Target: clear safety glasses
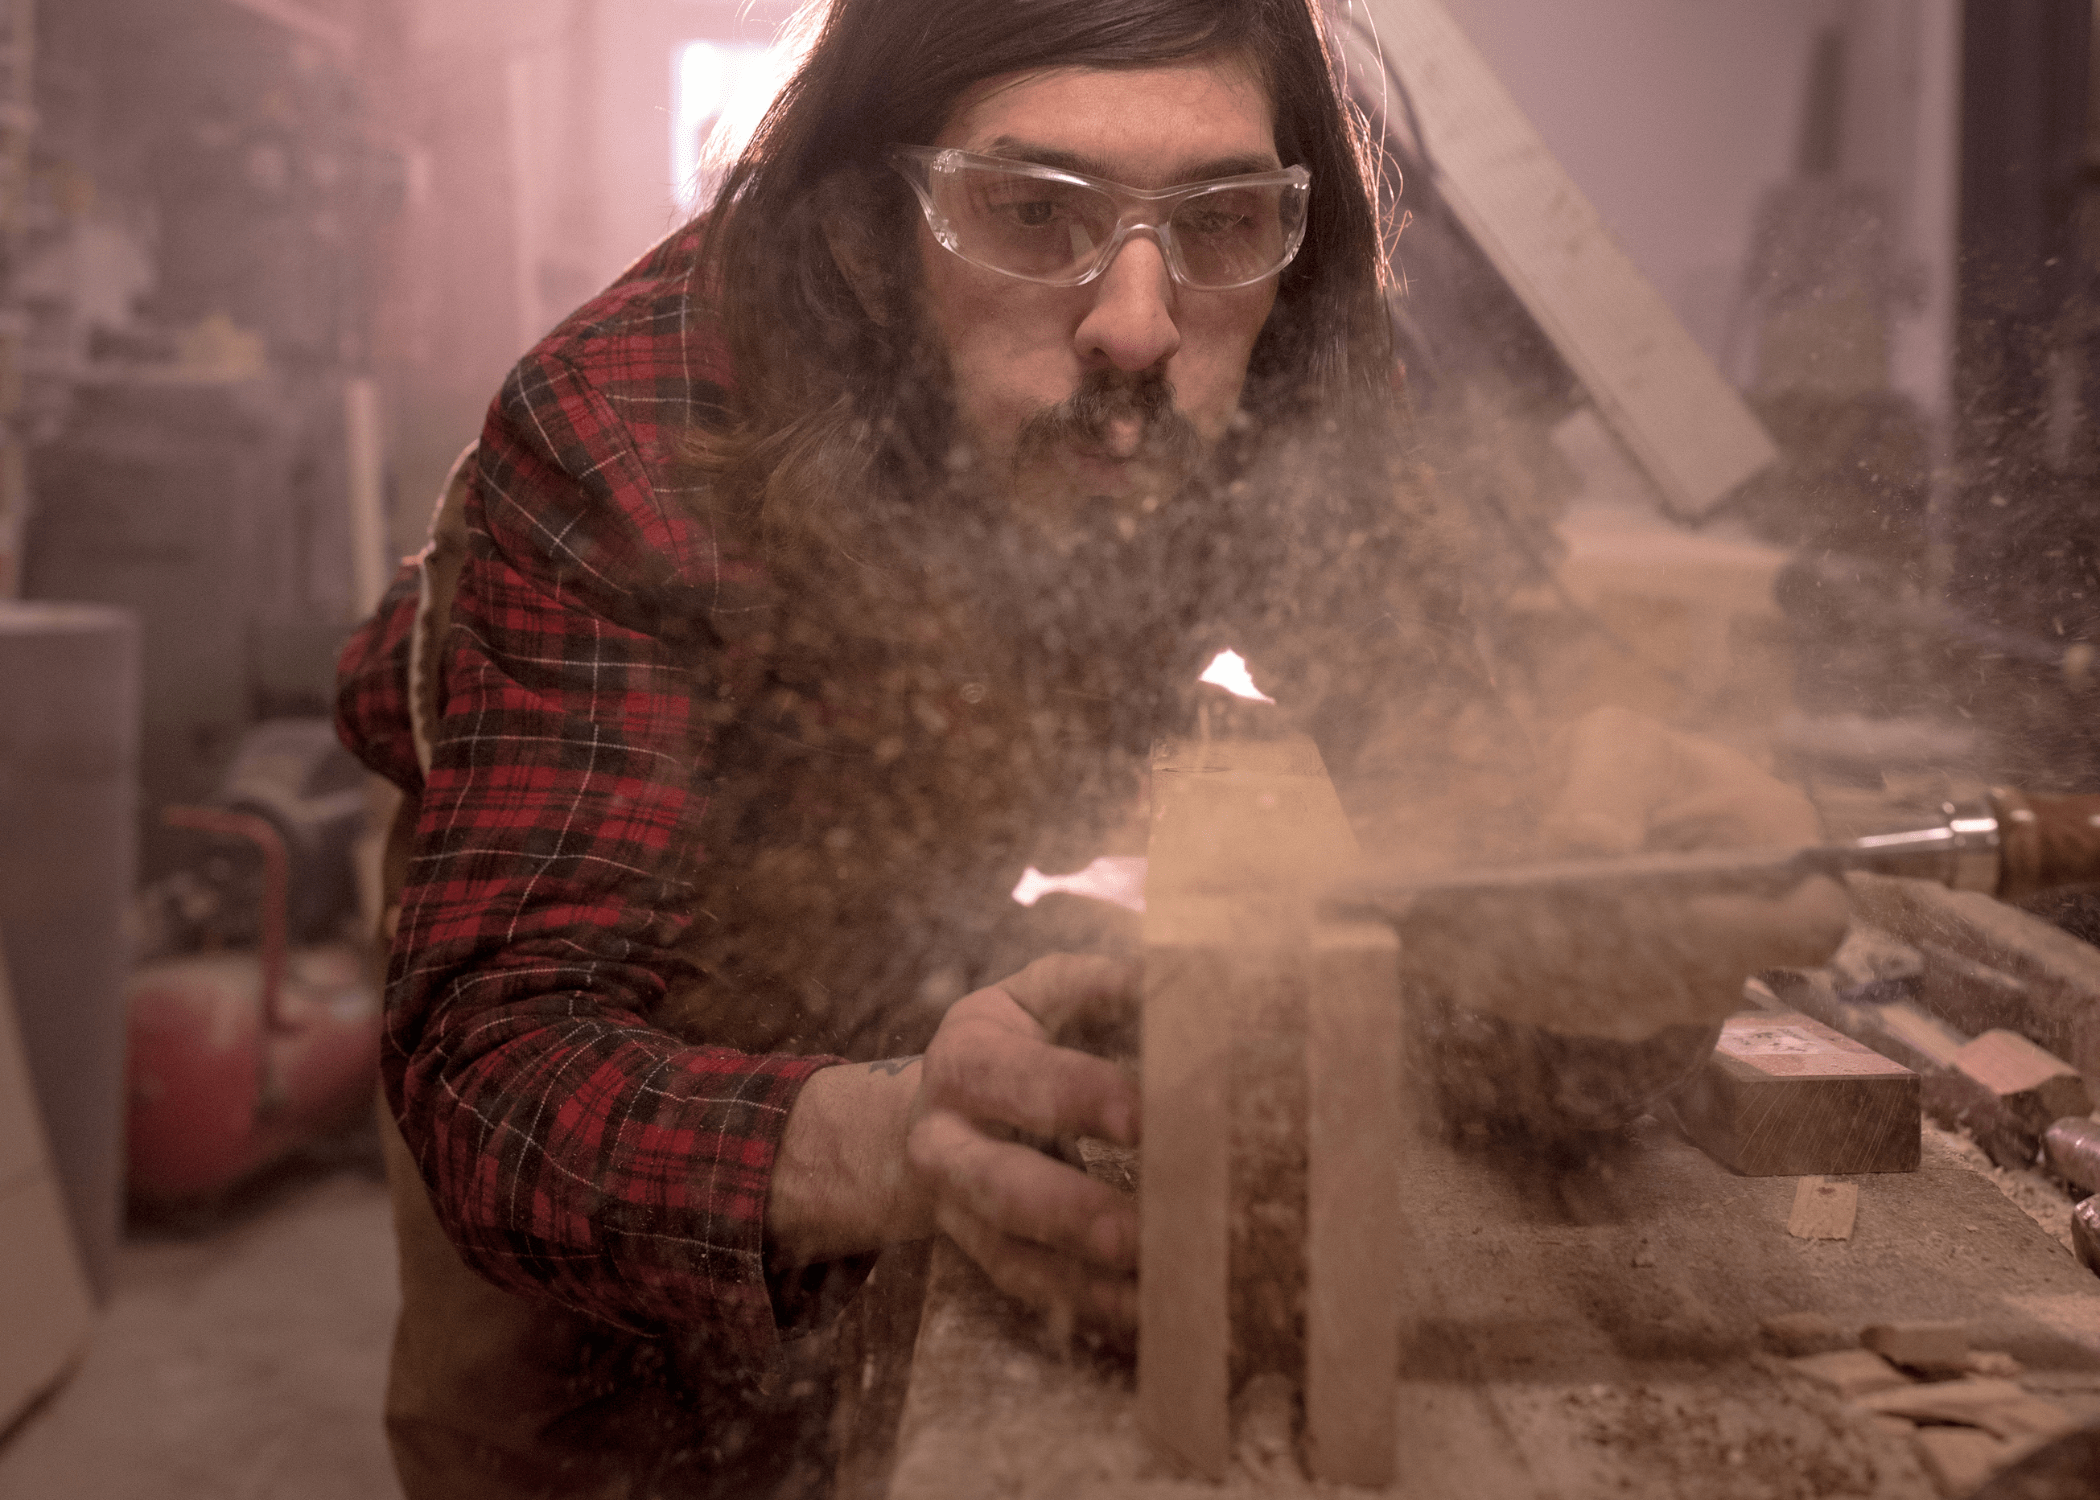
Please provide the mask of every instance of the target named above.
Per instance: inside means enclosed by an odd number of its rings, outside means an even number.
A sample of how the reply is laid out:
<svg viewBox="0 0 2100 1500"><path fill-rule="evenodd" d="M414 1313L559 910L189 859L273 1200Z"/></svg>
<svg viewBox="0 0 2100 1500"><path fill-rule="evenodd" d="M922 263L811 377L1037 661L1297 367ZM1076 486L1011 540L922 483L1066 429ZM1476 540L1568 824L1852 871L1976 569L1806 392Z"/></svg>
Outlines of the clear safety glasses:
<svg viewBox="0 0 2100 1500"><path fill-rule="evenodd" d="M1305 229L1311 175L1303 166L1194 183L1161 190L1139 190L1091 176L1035 163L926 147L893 147L888 160L916 190L930 228L943 247L975 265L1024 280L1056 286L1081 286L1102 274L1133 233L1151 233L1175 282L1193 290L1224 290L1248 285L1281 271L1299 251Z"/></svg>

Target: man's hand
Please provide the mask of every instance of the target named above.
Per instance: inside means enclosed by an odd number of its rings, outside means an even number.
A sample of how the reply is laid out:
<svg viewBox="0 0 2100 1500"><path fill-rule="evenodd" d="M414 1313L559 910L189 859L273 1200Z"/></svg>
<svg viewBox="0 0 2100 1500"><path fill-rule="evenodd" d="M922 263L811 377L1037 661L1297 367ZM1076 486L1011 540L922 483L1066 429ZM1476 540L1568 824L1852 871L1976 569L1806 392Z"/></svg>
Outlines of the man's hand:
<svg viewBox="0 0 2100 1500"><path fill-rule="evenodd" d="M1127 1330L1136 1323L1137 1216L1134 1201L1017 1139L1086 1135L1133 1147L1139 1136L1139 1094L1135 1082L1116 1064L1052 1042L1067 1033L1108 1031L1135 1006L1141 971L1137 962L1061 955L1041 959L1005 981L965 997L949 1009L924 1058L826 1068L810 1078L790 1115L770 1185L767 1210L768 1253L789 1264L811 1263L946 1231L1007 1292L1063 1321Z"/></svg>
<svg viewBox="0 0 2100 1500"><path fill-rule="evenodd" d="M1569 1035L1637 1042L1671 1026L1710 1024L1741 1007L1743 981L1764 968L1810 966L1824 961L1844 935L1848 912L1843 886L1818 875L1781 892L1717 891L1645 894L1634 898L1580 890L1424 896L1403 927L1403 960L1427 984L1463 1008ZM1660 850L1801 845L1817 841L1819 821L1806 798L1733 750L1620 710L1606 708L1577 721L1558 749L1564 775L1542 824L1546 857L1598 856Z"/></svg>
<svg viewBox="0 0 2100 1500"><path fill-rule="evenodd" d="M985 1270L996 1285L1068 1326L1073 1320L1116 1331L1136 1328L1138 1217L1132 1199L1016 1139L1085 1135L1135 1147L1139 1134L1139 1094L1135 1082L1115 1063L1053 1044L1053 1037L1135 1004L1142 972L1135 961L1057 955L1039 960L1005 981L965 997L951 1008L928 1049L909 1130L908 1161L932 1203L933 1221Z"/></svg>

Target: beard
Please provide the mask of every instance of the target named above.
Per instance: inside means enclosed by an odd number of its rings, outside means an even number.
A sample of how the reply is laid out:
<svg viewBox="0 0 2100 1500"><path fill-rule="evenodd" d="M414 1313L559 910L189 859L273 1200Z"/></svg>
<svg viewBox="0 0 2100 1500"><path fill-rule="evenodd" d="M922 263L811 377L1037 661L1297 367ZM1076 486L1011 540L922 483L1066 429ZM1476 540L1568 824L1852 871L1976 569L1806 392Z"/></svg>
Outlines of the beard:
<svg viewBox="0 0 2100 1500"><path fill-rule="evenodd" d="M1193 421L1176 406L1173 385L1157 370L1129 373L1117 370L1088 371L1071 397L1033 413L1021 426L1014 449L1012 483L1017 496L1053 487L1065 490L1070 501L1091 499L1087 493L1070 493L1075 476L1064 472L1066 460L1077 455L1108 455L1114 451L1118 428L1135 423L1138 437L1132 451L1118 460L1128 465L1130 491L1165 499L1193 474L1202 458L1204 445Z"/></svg>

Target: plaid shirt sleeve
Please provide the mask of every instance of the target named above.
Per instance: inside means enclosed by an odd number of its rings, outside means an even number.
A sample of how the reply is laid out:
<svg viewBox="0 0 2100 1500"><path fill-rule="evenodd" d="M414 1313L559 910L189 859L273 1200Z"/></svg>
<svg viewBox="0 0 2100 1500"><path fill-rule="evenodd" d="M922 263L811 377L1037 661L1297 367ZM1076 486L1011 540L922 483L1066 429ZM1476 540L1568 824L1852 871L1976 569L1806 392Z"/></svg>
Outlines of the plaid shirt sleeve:
<svg viewBox="0 0 2100 1500"><path fill-rule="evenodd" d="M412 795L421 789L422 776L415 755L407 695L409 645L419 597L419 573L412 559L402 566L372 616L354 633L339 657L337 672L336 730L340 739L371 770Z"/></svg>
<svg viewBox="0 0 2100 1500"><path fill-rule="evenodd" d="M675 239L519 365L489 415L467 513L470 548L453 609L440 718L390 972L384 1062L389 1097L451 1237L467 1261L495 1284L635 1331L700 1330L724 1353L755 1355L779 1335L762 1253L766 1193L787 1115L807 1077L836 1058L754 1055L686 1042L652 1025L687 917L706 793L704 700L722 690L722 648L705 623L740 580L725 548L670 494L660 447L671 425L707 399ZM381 652L395 626L377 623L369 652Z"/></svg>

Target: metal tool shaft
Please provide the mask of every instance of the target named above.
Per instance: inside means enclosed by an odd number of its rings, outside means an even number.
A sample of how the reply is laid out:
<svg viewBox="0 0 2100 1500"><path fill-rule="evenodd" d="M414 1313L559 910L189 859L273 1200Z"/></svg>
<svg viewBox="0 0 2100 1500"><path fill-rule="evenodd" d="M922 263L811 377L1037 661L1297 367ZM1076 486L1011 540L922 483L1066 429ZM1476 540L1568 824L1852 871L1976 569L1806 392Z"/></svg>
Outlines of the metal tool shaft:
<svg viewBox="0 0 2100 1500"><path fill-rule="evenodd" d="M1926 826L1807 847L1732 849L1562 861L1434 873L1369 871L1329 892L1323 908L1333 915L1396 916L1429 892L1491 894L1557 890L1601 894L1783 891L1812 874L1839 875L1851 871L1915 878L2010 899L2057 886L2100 882L2100 795L2044 798L2000 788L1972 805L1945 804L1940 818Z"/></svg>

